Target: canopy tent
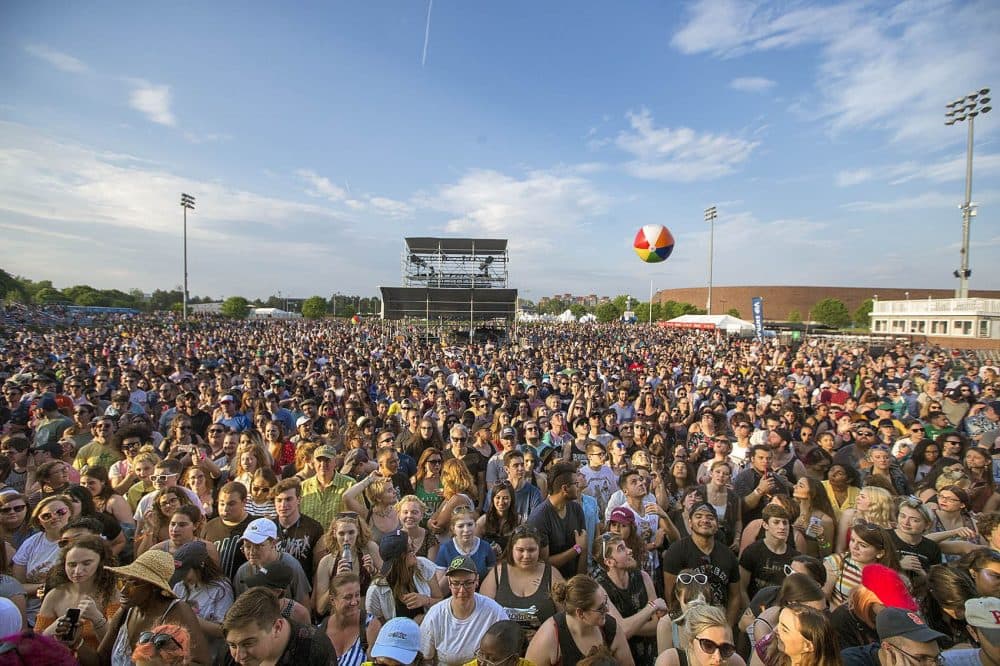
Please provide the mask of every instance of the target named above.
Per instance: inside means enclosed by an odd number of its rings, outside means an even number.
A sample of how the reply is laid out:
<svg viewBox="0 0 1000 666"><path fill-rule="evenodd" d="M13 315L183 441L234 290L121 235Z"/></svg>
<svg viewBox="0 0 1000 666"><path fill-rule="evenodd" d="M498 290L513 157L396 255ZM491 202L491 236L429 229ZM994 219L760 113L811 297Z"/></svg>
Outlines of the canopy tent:
<svg viewBox="0 0 1000 666"><path fill-rule="evenodd" d="M674 328L683 328L703 330L717 330L732 334L753 334L755 330L753 323L726 314L716 315L701 315L689 314L680 316L668 321L658 323L661 327Z"/></svg>

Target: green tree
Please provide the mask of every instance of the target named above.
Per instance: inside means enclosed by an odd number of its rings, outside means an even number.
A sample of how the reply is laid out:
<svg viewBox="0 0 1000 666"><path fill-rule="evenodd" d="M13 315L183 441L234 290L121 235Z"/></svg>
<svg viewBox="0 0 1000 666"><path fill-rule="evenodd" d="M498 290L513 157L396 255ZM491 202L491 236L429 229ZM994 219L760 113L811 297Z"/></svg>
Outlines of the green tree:
<svg viewBox="0 0 1000 666"><path fill-rule="evenodd" d="M792 309L788 314L787 318L789 322L796 323L802 323L802 316L798 309Z"/></svg>
<svg viewBox="0 0 1000 666"><path fill-rule="evenodd" d="M327 314L328 306L327 300L320 296L314 296L303 301L301 311L302 316L309 319L318 319L323 317Z"/></svg>
<svg viewBox="0 0 1000 666"><path fill-rule="evenodd" d="M66 300L63 294L57 290L51 287L45 287L35 292L33 299L38 304L47 304L64 302Z"/></svg>
<svg viewBox="0 0 1000 666"><path fill-rule="evenodd" d="M733 317L738 318L742 318L740 312L737 308L733 307L735 308L730 308L727 312L727 314Z"/></svg>
<svg viewBox="0 0 1000 666"><path fill-rule="evenodd" d="M588 312L586 307L580 304L570 304L569 307L570 312L576 317L578 318L584 315Z"/></svg>
<svg viewBox="0 0 1000 666"><path fill-rule="evenodd" d="M870 318L873 308L873 299L866 299L855 311L853 315L853 321L855 326L861 328L870 328Z"/></svg>
<svg viewBox="0 0 1000 666"><path fill-rule="evenodd" d="M851 316L845 304L839 299L827 298L820 301L813 307L811 311L813 319L829 326L836 328L841 328L850 324L851 320Z"/></svg>
<svg viewBox="0 0 1000 666"><path fill-rule="evenodd" d="M249 315L250 307L249 301L245 298L240 296L233 296L225 300L221 307L221 314L227 317L237 319L241 319L245 318Z"/></svg>
<svg viewBox="0 0 1000 666"><path fill-rule="evenodd" d="M622 316L623 310L620 310L614 301L608 301L598 305L595 309L594 313L600 322L610 322L616 320Z"/></svg>

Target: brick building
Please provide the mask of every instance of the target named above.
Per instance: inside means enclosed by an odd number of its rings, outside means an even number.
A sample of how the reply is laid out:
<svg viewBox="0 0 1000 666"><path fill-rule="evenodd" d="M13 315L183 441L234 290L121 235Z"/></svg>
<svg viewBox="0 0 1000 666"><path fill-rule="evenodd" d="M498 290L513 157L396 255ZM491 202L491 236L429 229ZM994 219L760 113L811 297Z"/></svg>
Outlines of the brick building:
<svg viewBox="0 0 1000 666"><path fill-rule="evenodd" d="M809 311L818 302L826 298L834 298L843 301L850 312L856 310L865 300L877 295L880 300L901 300L954 298L954 289L896 289L873 287L768 286L713 286L713 314L722 314L735 307L743 319L751 318L751 298L758 296L764 297L764 316L766 320L786 320L790 312L797 309L803 320L807 320ZM707 287L660 290L654 295L654 302L673 301L692 304L704 308L707 301ZM1000 298L1000 290L970 290L970 297Z"/></svg>

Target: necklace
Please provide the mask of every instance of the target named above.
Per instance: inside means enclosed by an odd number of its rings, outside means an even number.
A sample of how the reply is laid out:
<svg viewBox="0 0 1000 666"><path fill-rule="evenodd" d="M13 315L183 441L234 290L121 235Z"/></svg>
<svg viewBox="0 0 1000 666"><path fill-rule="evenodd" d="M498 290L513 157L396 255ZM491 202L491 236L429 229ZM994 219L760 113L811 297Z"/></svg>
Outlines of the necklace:
<svg viewBox="0 0 1000 666"><path fill-rule="evenodd" d="M373 506L371 512L374 517L381 518L388 518L394 510L392 506L387 507L383 510L380 510Z"/></svg>

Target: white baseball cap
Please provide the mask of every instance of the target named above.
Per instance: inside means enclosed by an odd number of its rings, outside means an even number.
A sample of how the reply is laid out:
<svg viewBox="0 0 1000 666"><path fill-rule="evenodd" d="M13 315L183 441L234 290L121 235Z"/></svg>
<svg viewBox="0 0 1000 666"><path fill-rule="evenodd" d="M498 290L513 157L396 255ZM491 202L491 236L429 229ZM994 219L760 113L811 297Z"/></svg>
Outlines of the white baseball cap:
<svg viewBox="0 0 1000 666"><path fill-rule="evenodd" d="M258 518L249 523L240 539L249 541L254 544L260 544L269 539L277 540L277 528L274 522L267 518Z"/></svg>
<svg viewBox="0 0 1000 666"><path fill-rule="evenodd" d="M408 618L397 617L390 620L382 627L370 652L372 658L386 657L404 664L410 664L415 660L420 648L420 629L416 622Z"/></svg>

